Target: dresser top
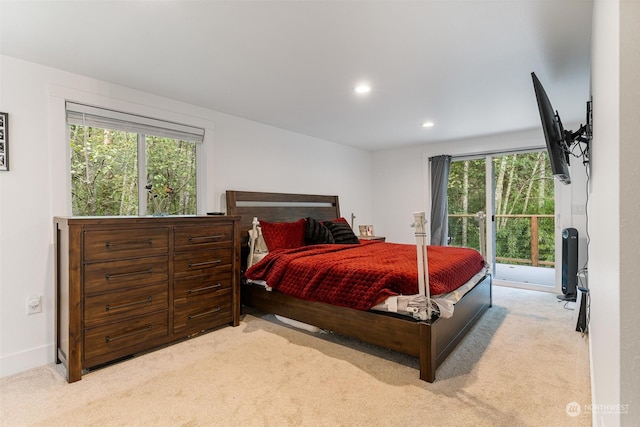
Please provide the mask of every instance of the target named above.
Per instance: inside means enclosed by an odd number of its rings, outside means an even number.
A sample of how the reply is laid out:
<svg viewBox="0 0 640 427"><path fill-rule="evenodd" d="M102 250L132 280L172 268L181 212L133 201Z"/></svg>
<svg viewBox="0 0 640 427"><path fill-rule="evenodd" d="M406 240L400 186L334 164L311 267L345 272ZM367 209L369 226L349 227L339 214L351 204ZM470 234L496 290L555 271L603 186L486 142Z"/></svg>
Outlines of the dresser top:
<svg viewBox="0 0 640 427"><path fill-rule="evenodd" d="M65 222L70 224L75 223L100 224L118 224L123 222L137 224L160 224L167 225L174 224L178 222L193 221L240 221L240 216L218 215L177 215L155 216L147 216L58 216L54 217L54 222Z"/></svg>

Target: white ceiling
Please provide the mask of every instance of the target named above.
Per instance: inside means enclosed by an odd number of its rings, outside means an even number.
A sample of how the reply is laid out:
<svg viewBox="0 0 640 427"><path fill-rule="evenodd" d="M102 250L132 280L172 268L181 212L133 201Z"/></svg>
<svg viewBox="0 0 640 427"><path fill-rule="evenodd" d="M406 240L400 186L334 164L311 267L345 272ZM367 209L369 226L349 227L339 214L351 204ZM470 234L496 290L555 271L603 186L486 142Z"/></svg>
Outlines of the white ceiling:
<svg viewBox="0 0 640 427"><path fill-rule="evenodd" d="M167 97L342 144L373 150L540 127L530 73L535 71L565 123L583 122L589 93L591 0L476 0L354 1L12 1L0 0L0 53ZM368 96L356 96L351 89L363 79L373 86ZM420 126L427 119L436 123L429 130Z"/></svg>

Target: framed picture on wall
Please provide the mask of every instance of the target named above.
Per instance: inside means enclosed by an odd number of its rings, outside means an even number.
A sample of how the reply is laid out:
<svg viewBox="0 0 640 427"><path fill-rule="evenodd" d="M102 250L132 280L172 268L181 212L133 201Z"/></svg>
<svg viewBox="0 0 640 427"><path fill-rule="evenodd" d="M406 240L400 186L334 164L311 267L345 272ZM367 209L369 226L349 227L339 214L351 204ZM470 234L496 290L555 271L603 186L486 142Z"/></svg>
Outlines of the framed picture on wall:
<svg viewBox="0 0 640 427"><path fill-rule="evenodd" d="M4 113L0 112L0 171L9 171L8 142L9 135L8 130L8 113Z"/></svg>

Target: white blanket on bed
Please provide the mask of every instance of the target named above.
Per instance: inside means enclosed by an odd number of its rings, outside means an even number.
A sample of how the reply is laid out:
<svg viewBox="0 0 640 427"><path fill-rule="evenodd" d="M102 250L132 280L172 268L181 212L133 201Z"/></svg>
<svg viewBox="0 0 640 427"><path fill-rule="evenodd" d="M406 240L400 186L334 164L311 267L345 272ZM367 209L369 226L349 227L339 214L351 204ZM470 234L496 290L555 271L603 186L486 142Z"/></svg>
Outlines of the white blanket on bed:
<svg viewBox="0 0 640 427"><path fill-rule="evenodd" d="M488 272L488 268L485 268L472 277L468 282L451 292L431 296L431 300L437 306L435 307L442 318L449 318L453 315L454 309L454 305L482 279ZM389 297L382 303L372 307L372 310L378 311L391 312L409 315L415 317L418 312L426 309L426 299L418 295L401 295Z"/></svg>

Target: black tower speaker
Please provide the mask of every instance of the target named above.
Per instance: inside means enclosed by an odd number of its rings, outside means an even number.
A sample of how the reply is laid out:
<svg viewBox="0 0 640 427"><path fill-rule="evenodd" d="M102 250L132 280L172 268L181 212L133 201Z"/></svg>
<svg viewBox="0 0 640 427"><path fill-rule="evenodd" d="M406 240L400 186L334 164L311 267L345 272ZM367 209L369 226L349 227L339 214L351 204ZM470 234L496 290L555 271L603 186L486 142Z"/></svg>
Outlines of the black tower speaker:
<svg viewBox="0 0 640 427"><path fill-rule="evenodd" d="M578 231L574 228L567 228L562 231L562 288L563 296L559 296L560 299L574 301L576 300L576 294L578 266Z"/></svg>

